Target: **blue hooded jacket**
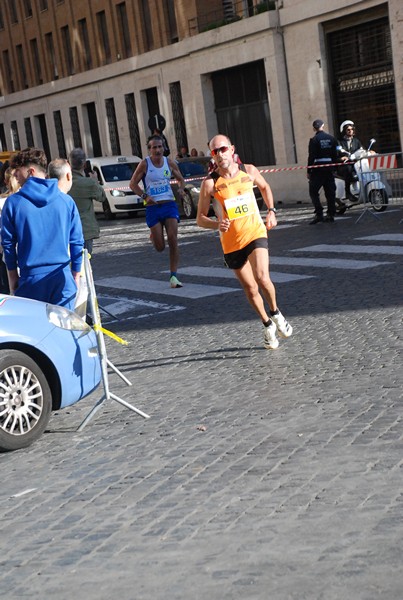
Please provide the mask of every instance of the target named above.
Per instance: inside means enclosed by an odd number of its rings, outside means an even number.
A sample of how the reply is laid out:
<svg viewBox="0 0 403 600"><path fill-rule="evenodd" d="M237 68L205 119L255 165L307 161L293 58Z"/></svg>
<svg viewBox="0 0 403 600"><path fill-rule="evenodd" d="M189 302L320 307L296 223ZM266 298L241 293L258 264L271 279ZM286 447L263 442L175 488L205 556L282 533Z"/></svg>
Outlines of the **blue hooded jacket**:
<svg viewBox="0 0 403 600"><path fill-rule="evenodd" d="M84 244L81 222L77 208L71 197L59 190L57 179L44 179L30 176L18 192L8 197L4 205L1 216L1 235L4 257L8 270L15 270L18 265L22 277L43 272L49 272L61 267L67 266L71 262L72 271L77 272L81 270L83 242Z"/></svg>

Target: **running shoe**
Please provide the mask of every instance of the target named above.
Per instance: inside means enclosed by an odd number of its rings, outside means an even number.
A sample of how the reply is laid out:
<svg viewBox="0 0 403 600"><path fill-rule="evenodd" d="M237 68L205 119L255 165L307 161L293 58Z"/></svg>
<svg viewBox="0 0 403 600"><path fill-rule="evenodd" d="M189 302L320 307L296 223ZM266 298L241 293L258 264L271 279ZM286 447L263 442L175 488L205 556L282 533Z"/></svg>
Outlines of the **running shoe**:
<svg viewBox="0 0 403 600"><path fill-rule="evenodd" d="M170 278L170 284L171 288L179 288L183 287L183 284L175 277L177 276L172 275Z"/></svg>
<svg viewBox="0 0 403 600"><path fill-rule="evenodd" d="M264 328L264 345L266 349L274 349L278 348L279 344L278 340L276 336L276 326L274 322L272 321L269 326L263 326Z"/></svg>
<svg viewBox="0 0 403 600"><path fill-rule="evenodd" d="M280 312L275 315L271 315L271 319L276 326L279 335L284 338L290 337L292 335L293 329L292 327Z"/></svg>

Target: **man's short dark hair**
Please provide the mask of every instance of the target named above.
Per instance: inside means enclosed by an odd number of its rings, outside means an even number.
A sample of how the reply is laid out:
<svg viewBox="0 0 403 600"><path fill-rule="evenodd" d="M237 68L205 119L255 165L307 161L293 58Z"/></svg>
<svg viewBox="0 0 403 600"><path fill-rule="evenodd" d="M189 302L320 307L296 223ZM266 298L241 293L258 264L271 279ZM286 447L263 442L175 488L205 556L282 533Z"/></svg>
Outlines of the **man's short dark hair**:
<svg viewBox="0 0 403 600"><path fill-rule="evenodd" d="M26 167L30 165L35 165L46 173L47 167L47 158L44 150L38 148L30 147L18 152L11 160L11 167L14 169L21 167Z"/></svg>
<svg viewBox="0 0 403 600"><path fill-rule="evenodd" d="M150 136L149 136L147 140L147 147L148 147L150 142L154 140L156 141L160 141L164 146L164 141L162 137L159 135L154 134Z"/></svg>
<svg viewBox="0 0 403 600"><path fill-rule="evenodd" d="M69 157L69 161L73 170L77 170L79 171L83 170L87 159L85 151L81 148L74 148L70 153Z"/></svg>

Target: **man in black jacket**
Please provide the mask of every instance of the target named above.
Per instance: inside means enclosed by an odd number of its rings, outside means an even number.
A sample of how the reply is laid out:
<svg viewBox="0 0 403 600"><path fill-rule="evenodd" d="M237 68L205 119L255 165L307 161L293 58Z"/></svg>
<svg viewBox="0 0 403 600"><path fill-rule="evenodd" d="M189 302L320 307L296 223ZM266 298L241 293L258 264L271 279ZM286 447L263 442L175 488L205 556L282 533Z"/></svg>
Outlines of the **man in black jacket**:
<svg viewBox="0 0 403 600"><path fill-rule="evenodd" d="M309 141L308 154L308 165L307 174L309 181L309 194L315 209L315 217L309 224L315 224L322 221L333 222L336 211L335 208L335 198L336 186L333 171L334 167L324 165L336 163L338 159L337 148L337 141L331 134L324 132L324 122L320 119L316 119L313 123L315 134ZM320 200L319 191L323 187L327 203L327 216L324 220L323 213L323 208Z"/></svg>

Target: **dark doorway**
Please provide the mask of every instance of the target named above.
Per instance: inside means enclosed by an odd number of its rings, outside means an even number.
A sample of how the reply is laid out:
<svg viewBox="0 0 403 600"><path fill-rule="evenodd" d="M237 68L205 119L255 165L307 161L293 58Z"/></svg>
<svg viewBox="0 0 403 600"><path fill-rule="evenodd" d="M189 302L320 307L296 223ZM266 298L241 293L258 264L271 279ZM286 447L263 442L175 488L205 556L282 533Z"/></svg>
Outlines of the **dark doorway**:
<svg viewBox="0 0 403 600"><path fill-rule="evenodd" d="M96 110L96 106L94 102L85 105L87 112L89 129L91 138L93 155L95 157L102 156L102 148L101 144L98 124Z"/></svg>
<svg viewBox="0 0 403 600"><path fill-rule="evenodd" d="M260 166L275 164L275 158L265 72L263 60L213 73L212 79L218 128L218 132L229 136L236 149L242 161Z"/></svg>
<svg viewBox="0 0 403 600"><path fill-rule="evenodd" d="M41 141L41 146L45 153L48 161L51 161L52 159L50 151L49 141L47 129L46 120L45 114L35 115L35 117L39 126L40 135Z"/></svg>

